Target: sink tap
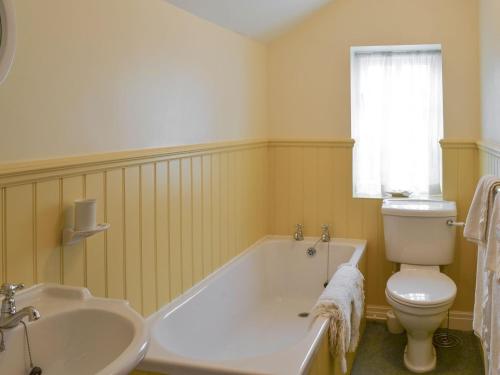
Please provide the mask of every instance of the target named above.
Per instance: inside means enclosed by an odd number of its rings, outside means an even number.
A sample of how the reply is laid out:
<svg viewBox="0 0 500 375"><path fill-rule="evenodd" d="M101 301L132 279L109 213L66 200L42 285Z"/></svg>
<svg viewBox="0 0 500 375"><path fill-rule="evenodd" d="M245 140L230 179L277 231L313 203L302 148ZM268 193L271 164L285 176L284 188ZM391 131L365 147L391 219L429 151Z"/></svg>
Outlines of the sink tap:
<svg viewBox="0 0 500 375"><path fill-rule="evenodd" d="M17 290L25 288L23 284L3 284L0 289L0 294L4 296L1 307L0 320L0 329L7 329L16 327L20 323L23 318L27 317L29 321L34 321L40 319L40 313L34 307L30 306L24 308L19 311L17 311L14 297Z"/></svg>
<svg viewBox="0 0 500 375"><path fill-rule="evenodd" d="M12 315L0 319L0 329L4 329L13 328L17 326L23 318L28 317L29 322L37 320L40 318L40 314L38 310L31 306L24 308Z"/></svg>
<svg viewBox="0 0 500 375"><path fill-rule="evenodd" d="M329 242L330 240L329 226L328 224L324 224L321 226L322 230L321 241L324 242Z"/></svg>
<svg viewBox="0 0 500 375"><path fill-rule="evenodd" d="M296 224L296 230L293 237L296 241L300 241L304 240L303 231L303 225L301 224Z"/></svg>

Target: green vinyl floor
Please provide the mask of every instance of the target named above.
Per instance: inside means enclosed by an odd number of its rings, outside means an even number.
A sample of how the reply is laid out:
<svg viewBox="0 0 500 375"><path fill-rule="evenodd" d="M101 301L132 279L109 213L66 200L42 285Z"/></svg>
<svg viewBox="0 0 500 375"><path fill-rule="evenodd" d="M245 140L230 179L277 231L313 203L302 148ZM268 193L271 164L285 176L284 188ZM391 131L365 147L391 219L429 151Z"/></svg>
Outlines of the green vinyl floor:
<svg viewBox="0 0 500 375"><path fill-rule="evenodd" d="M406 343L406 333L396 335L389 333L385 325L377 322L368 322L364 335L360 343L352 371L352 375L407 375L412 373L405 368L403 361L403 355ZM458 335L462 342L460 346L453 348L437 348L437 366L435 370L426 374L454 375L458 374L463 375L483 375L484 371L480 343L476 336L471 332L467 332L451 330L452 334Z"/></svg>

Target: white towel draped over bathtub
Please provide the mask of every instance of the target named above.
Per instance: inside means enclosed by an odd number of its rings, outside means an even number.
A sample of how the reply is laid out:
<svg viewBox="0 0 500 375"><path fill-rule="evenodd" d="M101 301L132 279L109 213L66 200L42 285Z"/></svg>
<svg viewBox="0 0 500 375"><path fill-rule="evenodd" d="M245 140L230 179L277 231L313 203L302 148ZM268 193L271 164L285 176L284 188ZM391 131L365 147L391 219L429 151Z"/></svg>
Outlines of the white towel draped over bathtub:
<svg viewBox="0 0 500 375"><path fill-rule="evenodd" d="M346 353L355 351L358 344L360 323L363 312L364 306L363 276L357 267L347 263L340 265L320 297L313 310L313 314L315 318L321 316L329 319L329 327L330 349L331 354L339 360L343 373L347 373Z"/></svg>

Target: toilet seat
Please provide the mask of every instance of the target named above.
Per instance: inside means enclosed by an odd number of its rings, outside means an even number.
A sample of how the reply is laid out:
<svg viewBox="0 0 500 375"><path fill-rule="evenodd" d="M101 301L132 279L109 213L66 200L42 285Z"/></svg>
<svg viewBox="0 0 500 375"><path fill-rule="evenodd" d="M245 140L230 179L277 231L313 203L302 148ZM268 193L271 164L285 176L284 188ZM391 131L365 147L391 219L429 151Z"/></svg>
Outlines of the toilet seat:
<svg viewBox="0 0 500 375"><path fill-rule="evenodd" d="M390 277L387 283L386 291L387 297L401 304L409 306L424 308L433 308L448 304L456 297L456 284L446 275L433 268L413 268L411 269L403 269Z"/></svg>

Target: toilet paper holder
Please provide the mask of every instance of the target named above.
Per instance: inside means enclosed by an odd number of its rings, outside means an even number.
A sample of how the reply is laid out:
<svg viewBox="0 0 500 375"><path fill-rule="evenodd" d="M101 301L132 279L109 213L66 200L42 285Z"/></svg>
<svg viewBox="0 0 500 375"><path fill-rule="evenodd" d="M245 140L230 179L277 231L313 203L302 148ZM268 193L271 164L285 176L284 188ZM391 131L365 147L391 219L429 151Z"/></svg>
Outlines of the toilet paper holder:
<svg viewBox="0 0 500 375"><path fill-rule="evenodd" d="M110 228L110 224L106 223L96 224L96 199L83 199L75 201L73 206L69 207L66 214L67 226L63 231L63 237L62 241L65 246L73 245L91 236L104 231Z"/></svg>

